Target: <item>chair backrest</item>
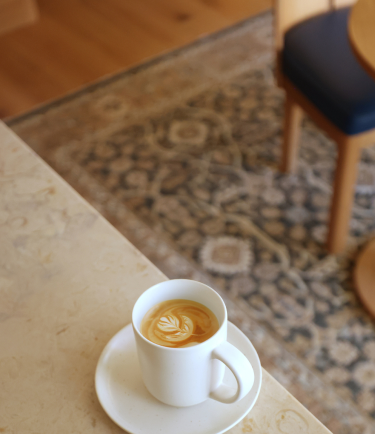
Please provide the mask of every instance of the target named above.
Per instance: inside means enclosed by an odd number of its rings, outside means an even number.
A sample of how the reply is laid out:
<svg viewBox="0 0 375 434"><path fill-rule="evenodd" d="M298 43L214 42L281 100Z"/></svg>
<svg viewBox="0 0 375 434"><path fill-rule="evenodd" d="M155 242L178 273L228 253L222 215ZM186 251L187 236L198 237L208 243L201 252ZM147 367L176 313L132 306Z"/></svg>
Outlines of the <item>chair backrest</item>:
<svg viewBox="0 0 375 434"><path fill-rule="evenodd" d="M284 34L294 25L315 15L337 8L348 6L354 4L357 0L274 0L275 20L275 35L276 51L279 53L283 48Z"/></svg>

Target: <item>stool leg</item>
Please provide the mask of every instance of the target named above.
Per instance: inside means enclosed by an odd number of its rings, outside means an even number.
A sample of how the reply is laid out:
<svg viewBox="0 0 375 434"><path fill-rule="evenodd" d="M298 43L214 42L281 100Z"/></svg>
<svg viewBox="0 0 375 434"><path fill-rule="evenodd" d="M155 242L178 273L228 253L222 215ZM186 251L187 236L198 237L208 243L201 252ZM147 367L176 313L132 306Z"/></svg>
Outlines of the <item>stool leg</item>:
<svg viewBox="0 0 375 434"><path fill-rule="evenodd" d="M333 254L338 253L344 249L346 244L349 227L349 223L351 218L355 187L357 179L358 162L360 158L361 152L360 146L356 144L354 140L347 139L338 145L338 154L334 184L333 196L332 200L327 245L328 251Z"/></svg>
<svg viewBox="0 0 375 434"><path fill-rule="evenodd" d="M280 166L280 170L285 173L294 171L296 167L301 124L303 112L299 105L297 105L291 97L286 94L285 108L284 129L282 149L282 157Z"/></svg>

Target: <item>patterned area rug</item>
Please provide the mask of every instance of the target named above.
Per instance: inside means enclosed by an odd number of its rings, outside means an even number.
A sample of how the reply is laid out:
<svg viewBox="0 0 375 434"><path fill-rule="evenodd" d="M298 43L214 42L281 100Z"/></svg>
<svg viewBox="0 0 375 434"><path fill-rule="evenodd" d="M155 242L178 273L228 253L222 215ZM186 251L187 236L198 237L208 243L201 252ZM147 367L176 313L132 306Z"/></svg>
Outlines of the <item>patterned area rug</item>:
<svg viewBox="0 0 375 434"><path fill-rule="evenodd" d="M375 148L363 152L348 248L340 257L327 256L323 248L335 161L335 145L307 119L304 123L297 174L283 176L278 170L283 113L283 93L275 87L273 76L272 16L264 14L204 40L106 80L9 122L13 130L90 202L170 278L186 277L206 282L216 288L226 300L231 318L253 341L265 367L334 433L375 433L375 328L354 295L351 279L353 261L360 247L370 238L375 226ZM255 427L244 427L244 432L263 434Z"/></svg>

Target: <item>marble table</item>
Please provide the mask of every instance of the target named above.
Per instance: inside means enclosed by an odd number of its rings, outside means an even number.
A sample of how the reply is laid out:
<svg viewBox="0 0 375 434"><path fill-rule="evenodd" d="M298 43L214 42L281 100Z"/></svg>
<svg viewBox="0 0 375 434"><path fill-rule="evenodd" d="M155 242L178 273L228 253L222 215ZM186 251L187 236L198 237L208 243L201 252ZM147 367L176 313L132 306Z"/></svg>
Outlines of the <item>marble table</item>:
<svg viewBox="0 0 375 434"><path fill-rule="evenodd" d="M94 390L94 372L99 355L109 339L130 321L133 304L142 292L152 285L167 278L14 134L0 122L0 432L11 434L122 433L123 431L110 420L100 406ZM264 370L262 389L256 405L243 421L228 432L232 434L246 433L325 434L330 432L273 378Z"/></svg>

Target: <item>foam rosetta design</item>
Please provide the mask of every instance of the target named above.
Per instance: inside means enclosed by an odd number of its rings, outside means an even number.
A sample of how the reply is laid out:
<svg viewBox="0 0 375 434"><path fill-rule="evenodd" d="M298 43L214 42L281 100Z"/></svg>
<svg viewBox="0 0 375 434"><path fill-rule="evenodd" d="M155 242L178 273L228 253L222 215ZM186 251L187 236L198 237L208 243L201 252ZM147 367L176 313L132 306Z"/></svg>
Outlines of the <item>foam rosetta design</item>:
<svg viewBox="0 0 375 434"><path fill-rule="evenodd" d="M151 341L162 346L173 347L185 347L195 345L209 339L219 328L218 320L211 310L199 303L189 300L178 299L174 300L168 300L156 305L147 312L141 323L141 331L144 336Z"/></svg>
<svg viewBox="0 0 375 434"><path fill-rule="evenodd" d="M161 318L158 323L157 326L161 333L159 331L155 331L156 334L164 338L169 341L181 341L185 340L192 335L193 331L193 323L191 319L185 315L181 315L181 322L176 316L169 315Z"/></svg>

